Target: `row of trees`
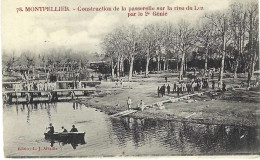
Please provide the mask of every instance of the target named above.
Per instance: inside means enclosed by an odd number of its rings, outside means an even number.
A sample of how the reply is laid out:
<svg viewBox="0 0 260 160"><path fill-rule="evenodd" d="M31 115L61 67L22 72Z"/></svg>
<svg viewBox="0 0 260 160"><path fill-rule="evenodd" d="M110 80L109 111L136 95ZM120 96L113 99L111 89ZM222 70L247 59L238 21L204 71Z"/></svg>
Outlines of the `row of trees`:
<svg viewBox="0 0 260 160"><path fill-rule="evenodd" d="M124 73L124 61L128 59L129 65L129 80L131 80L132 76L134 61L137 59L145 59L146 63L145 75L149 74L149 64L151 59L157 59L158 66L156 70L160 71L160 62L162 58L164 62L164 66L167 65L169 59L173 58L180 59L181 63L181 66L179 70L179 77L182 81L184 71L187 67L187 60L192 56L192 52L198 52L198 48L202 48L205 59L205 72L208 67L207 61L210 54L218 54L221 59L220 74L220 81L222 85L225 62L225 58L229 57L234 59L234 76L236 79L237 75L238 67L243 68L248 72L248 83L250 86L250 81L253 74L259 52L258 48L259 38L258 40L259 26L258 4L257 1L244 4L242 3L233 3L227 11L210 13L205 14L204 16L200 18L199 23L194 26L183 20L181 20L177 25L169 22L154 24L150 24L141 29L133 25L127 26L121 26L115 29L104 37L102 44L102 48L106 56L111 61L112 77L115 77L114 72L117 71L116 75L120 77L120 71Z"/></svg>
<svg viewBox="0 0 260 160"><path fill-rule="evenodd" d="M98 59L100 55L96 53L86 54L88 53L82 52L74 52L73 50L69 49L51 49L43 53L38 54L28 51L23 52L19 55L15 52L10 53L4 51L2 55L3 70L9 71L13 69L23 69L42 68L45 72L50 71L58 71L56 70L65 71L75 71L75 69L86 69L89 63L89 61L94 61Z"/></svg>

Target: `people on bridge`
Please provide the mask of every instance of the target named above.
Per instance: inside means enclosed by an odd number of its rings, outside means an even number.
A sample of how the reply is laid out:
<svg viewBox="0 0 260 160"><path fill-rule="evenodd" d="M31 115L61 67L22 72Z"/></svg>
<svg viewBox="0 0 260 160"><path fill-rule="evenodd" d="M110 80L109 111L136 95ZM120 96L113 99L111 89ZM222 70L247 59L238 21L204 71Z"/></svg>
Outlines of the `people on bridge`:
<svg viewBox="0 0 260 160"><path fill-rule="evenodd" d="M49 130L47 133L53 134L54 132L54 126L53 128L52 123L50 123L48 128Z"/></svg>
<svg viewBox="0 0 260 160"><path fill-rule="evenodd" d="M77 128L75 128L75 125L72 125L72 128L70 132L78 132Z"/></svg>

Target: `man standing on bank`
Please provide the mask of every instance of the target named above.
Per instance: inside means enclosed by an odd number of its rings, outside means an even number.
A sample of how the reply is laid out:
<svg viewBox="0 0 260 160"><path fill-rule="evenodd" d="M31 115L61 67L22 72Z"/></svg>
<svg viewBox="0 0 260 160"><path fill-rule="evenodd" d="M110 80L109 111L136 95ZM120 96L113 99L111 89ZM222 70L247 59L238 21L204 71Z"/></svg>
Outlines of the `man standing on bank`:
<svg viewBox="0 0 260 160"><path fill-rule="evenodd" d="M160 97L160 91L161 91L159 86L158 85L157 94L158 92L158 97Z"/></svg>
<svg viewBox="0 0 260 160"><path fill-rule="evenodd" d="M168 94L170 94L170 87L168 83L167 90Z"/></svg>
<svg viewBox="0 0 260 160"><path fill-rule="evenodd" d="M132 102L129 96L127 102L128 110L132 109L131 108L131 106Z"/></svg>

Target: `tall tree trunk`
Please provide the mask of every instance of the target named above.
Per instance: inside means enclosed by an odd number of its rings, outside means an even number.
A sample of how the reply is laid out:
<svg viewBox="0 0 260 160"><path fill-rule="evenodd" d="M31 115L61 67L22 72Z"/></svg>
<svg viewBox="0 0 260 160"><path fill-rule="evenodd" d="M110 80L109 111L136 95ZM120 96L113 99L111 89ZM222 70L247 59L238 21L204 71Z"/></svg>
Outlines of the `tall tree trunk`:
<svg viewBox="0 0 260 160"><path fill-rule="evenodd" d="M157 61L157 72L161 71L160 70L160 56L158 54Z"/></svg>
<svg viewBox="0 0 260 160"><path fill-rule="evenodd" d="M256 52L253 48L252 52L253 50L253 58L251 64L251 68L250 73L251 71L250 75L251 73L251 79L254 78L254 70L256 62ZM255 43L254 45L256 45Z"/></svg>
<svg viewBox="0 0 260 160"><path fill-rule="evenodd" d="M163 64L163 71L167 70L166 69L166 59L164 59Z"/></svg>
<svg viewBox="0 0 260 160"><path fill-rule="evenodd" d="M169 68L169 61L167 59L166 64L166 69L168 72Z"/></svg>
<svg viewBox="0 0 260 160"><path fill-rule="evenodd" d="M239 61L238 58L237 58L235 62L234 75L235 80L237 77L237 73Z"/></svg>
<svg viewBox="0 0 260 160"><path fill-rule="evenodd" d="M147 77L149 72L149 66L150 56L147 55L146 58L146 64L145 77Z"/></svg>
<svg viewBox="0 0 260 160"><path fill-rule="evenodd" d="M220 80L219 78L220 84L220 88L222 88L223 78L224 72L225 62L226 48L226 41L225 34L221 35L224 37L222 37L223 41L223 50L222 54L223 52L222 57L221 63L220 76Z"/></svg>
<svg viewBox="0 0 260 160"><path fill-rule="evenodd" d="M124 59L122 57L120 60L120 69L121 75L125 76L124 75Z"/></svg>
<svg viewBox="0 0 260 160"><path fill-rule="evenodd" d="M179 80L183 80L183 74L185 59L185 51L183 51L182 56L180 69L179 76Z"/></svg>
<svg viewBox="0 0 260 160"><path fill-rule="evenodd" d="M134 60L134 56L131 56L130 60L130 64L129 75L129 79L127 80L131 81L132 80L133 66Z"/></svg>
<svg viewBox="0 0 260 160"><path fill-rule="evenodd" d="M208 66L208 54L209 50L209 46L207 43L207 46L205 56L205 62L204 71L204 75L203 76L205 77Z"/></svg>
<svg viewBox="0 0 260 160"><path fill-rule="evenodd" d="M111 64L111 71L112 79L116 78L115 77L114 70L114 64L112 59Z"/></svg>
<svg viewBox="0 0 260 160"><path fill-rule="evenodd" d="M177 56L177 62L176 69L178 73L179 70L179 58Z"/></svg>
<svg viewBox="0 0 260 160"><path fill-rule="evenodd" d="M253 19L253 13L250 13L249 16L249 21L250 19L249 26L250 24L249 29L249 54L250 52L252 54L251 56L250 63L248 67L248 87L250 87L251 80L252 76L253 65L254 61L253 63L254 58L254 54L253 53L252 55L253 49L253 22L252 17Z"/></svg>
<svg viewBox="0 0 260 160"><path fill-rule="evenodd" d="M120 76L120 57L118 57L117 60L117 78L121 77Z"/></svg>
<svg viewBox="0 0 260 160"><path fill-rule="evenodd" d="M187 58L185 56L185 66L184 70L186 73L187 69Z"/></svg>

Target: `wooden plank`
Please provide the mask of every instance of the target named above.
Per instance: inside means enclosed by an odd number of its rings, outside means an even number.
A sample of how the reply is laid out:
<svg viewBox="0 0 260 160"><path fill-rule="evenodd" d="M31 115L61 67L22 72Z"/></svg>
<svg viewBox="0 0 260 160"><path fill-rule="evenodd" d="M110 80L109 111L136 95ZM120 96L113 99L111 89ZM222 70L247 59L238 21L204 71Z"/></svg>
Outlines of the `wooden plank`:
<svg viewBox="0 0 260 160"><path fill-rule="evenodd" d="M197 113L193 113L191 114L184 118L188 118L196 114Z"/></svg>
<svg viewBox="0 0 260 160"><path fill-rule="evenodd" d="M120 117L125 116L129 114L131 114L137 112L137 110L128 110L124 111L111 115L111 117Z"/></svg>
<svg viewBox="0 0 260 160"><path fill-rule="evenodd" d="M119 117L117 118L124 116L137 112L137 110L134 111L126 113L116 116L113 117Z"/></svg>

